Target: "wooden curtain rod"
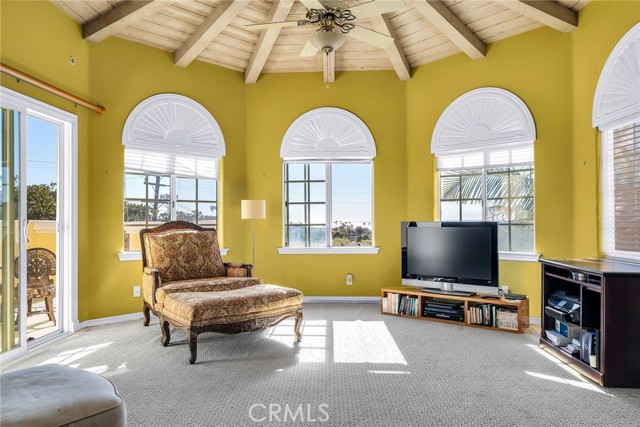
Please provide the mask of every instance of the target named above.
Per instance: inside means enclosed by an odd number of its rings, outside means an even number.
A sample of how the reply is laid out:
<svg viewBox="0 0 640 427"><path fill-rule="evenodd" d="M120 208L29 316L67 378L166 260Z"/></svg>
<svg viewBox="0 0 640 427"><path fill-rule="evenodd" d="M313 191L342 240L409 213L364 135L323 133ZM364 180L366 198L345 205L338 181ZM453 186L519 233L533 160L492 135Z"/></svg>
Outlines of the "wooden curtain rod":
<svg viewBox="0 0 640 427"><path fill-rule="evenodd" d="M94 104L40 80L34 77L22 72L0 62L0 71L11 76L28 83L76 104L91 110L95 111L100 114L104 114L106 112L106 108L98 104Z"/></svg>

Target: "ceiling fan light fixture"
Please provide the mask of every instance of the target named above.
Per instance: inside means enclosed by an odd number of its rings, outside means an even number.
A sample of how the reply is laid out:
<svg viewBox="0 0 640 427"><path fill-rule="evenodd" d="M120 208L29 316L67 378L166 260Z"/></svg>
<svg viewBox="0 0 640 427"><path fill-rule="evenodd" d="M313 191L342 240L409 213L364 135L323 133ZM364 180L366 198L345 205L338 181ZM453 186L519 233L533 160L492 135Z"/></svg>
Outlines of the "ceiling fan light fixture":
<svg viewBox="0 0 640 427"><path fill-rule="evenodd" d="M323 50L323 48L330 48L335 51L345 43L347 35L340 32L326 31L321 28L321 29L313 33L310 39L311 43L319 50Z"/></svg>

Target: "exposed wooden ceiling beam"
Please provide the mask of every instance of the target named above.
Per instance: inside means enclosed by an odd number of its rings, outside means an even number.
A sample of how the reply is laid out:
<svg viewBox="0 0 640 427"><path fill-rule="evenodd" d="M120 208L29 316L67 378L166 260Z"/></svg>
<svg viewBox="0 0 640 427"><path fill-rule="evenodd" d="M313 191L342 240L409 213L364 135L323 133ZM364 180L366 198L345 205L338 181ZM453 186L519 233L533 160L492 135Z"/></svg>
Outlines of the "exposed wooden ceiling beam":
<svg viewBox="0 0 640 427"><path fill-rule="evenodd" d="M448 38L470 57L475 60L483 58L486 54L486 47L484 43L452 12L448 8L443 2L435 0L411 0L409 3L435 26Z"/></svg>
<svg viewBox="0 0 640 427"><path fill-rule="evenodd" d="M328 53L322 52L324 81L326 84L335 82L335 51L332 51Z"/></svg>
<svg viewBox="0 0 640 427"><path fill-rule="evenodd" d="M394 42L389 45L384 49L400 80L406 81L411 79L411 69L393 28L387 15L372 16L370 19L375 31L382 33L394 38Z"/></svg>
<svg viewBox="0 0 640 427"><path fill-rule="evenodd" d="M570 32L576 29L578 24L578 13L570 9L564 7L550 0L496 0L510 9L534 20L544 25L562 32Z"/></svg>
<svg viewBox="0 0 640 427"><path fill-rule="evenodd" d="M137 20L151 15L165 7L173 1L169 0L129 0L122 3L107 13L83 25L83 38L90 43L98 43L102 41L130 25Z"/></svg>
<svg viewBox="0 0 640 427"><path fill-rule="evenodd" d="M250 84L256 83L258 78L279 35L281 28L277 27L270 28L262 32L254 50L248 66L245 71L245 83ZM295 0L282 0L273 3L267 22L273 22L284 21L288 15L291 8Z"/></svg>
<svg viewBox="0 0 640 427"><path fill-rule="evenodd" d="M220 2L216 8L174 54L174 63L179 66L185 67L191 63L229 24L245 7L249 2L245 0L236 0Z"/></svg>

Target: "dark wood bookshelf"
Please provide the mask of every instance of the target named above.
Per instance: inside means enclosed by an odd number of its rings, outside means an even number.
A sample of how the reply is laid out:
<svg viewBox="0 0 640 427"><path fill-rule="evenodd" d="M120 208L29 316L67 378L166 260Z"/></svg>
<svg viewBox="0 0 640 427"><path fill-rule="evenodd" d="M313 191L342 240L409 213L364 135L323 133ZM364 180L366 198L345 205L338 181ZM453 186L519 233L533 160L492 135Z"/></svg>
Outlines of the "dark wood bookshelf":
<svg viewBox="0 0 640 427"><path fill-rule="evenodd" d="M542 259L542 315L540 344L541 348L552 354L591 380L605 387L640 387L640 266L615 261L596 259L558 260ZM545 329L554 329L555 319L545 313L545 309L549 304L549 297L558 290L563 290L579 296L580 308L580 317L577 322L567 322L580 327L581 333L586 328L597 329L599 336L597 366L594 367L582 360L584 349L581 341L580 356L574 356L563 350L546 337ZM585 280L575 280L573 273L584 273Z"/></svg>

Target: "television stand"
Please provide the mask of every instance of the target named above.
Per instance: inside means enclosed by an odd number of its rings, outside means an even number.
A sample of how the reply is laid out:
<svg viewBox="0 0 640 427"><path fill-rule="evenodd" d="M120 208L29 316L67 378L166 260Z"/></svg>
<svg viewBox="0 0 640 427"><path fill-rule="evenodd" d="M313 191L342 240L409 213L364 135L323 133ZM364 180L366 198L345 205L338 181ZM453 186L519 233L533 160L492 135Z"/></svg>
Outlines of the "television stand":
<svg viewBox="0 0 640 427"><path fill-rule="evenodd" d="M422 287L421 290L423 292L436 294L440 294L458 296L471 296L475 295L475 292L463 291L453 290L449 290L437 288Z"/></svg>
<svg viewBox="0 0 640 427"><path fill-rule="evenodd" d="M438 322L517 333L522 333L529 325L529 298L513 301L502 298L495 300L484 299L480 296L469 296L451 295L447 292L460 292L462 291L448 291L445 293L440 289L404 286L381 289L381 312L385 315L391 315Z"/></svg>

